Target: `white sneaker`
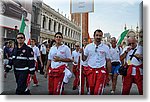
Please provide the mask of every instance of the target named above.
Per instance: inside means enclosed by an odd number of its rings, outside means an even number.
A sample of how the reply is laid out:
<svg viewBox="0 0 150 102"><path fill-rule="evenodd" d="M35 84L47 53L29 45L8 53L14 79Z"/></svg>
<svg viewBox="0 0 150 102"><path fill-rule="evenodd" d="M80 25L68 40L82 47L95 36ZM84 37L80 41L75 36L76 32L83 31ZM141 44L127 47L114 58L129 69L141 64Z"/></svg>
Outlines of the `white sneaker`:
<svg viewBox="0 0 150 102"><path fill-rule="evenodd" d="M111 94L115 94L115 91L111 90Z"/></svg>
<svg viewBox="0 0 150 102"><path fill-rule="evenodd" d="M34 87L40 86L37 84L33 84L33 88Z"/></svg>
<svg viewBox="0 0 150 102"><path fill-rule="evenodd" d="M87 92L87 95L90 95L90 92Z"/></svg>

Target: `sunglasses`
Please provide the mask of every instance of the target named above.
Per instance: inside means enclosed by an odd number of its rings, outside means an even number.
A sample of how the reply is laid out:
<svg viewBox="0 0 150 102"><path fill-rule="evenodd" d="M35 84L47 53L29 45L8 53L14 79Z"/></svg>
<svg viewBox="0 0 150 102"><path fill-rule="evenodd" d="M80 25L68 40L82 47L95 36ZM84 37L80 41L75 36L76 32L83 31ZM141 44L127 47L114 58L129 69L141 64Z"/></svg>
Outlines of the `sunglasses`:
<svg viewBox="0 0 150 102"><path fill-rule="evenodd" d="M136 43L129 43L129 45L134 45Z"/></svg>
<svg viewBox="0 0 150 102"><path fill-rule="evenodd" d="M17 39L24 39L24 37L17 37Z"/></svg>
<svg viewBox="0 0 150 102"><path fill-rule="evenodd" d="M95 52L97 52L98 46L95 47Z"/></svg>
<svg viewBox="0 0 150 102"><path fill-rule="evenodd" d="M75 45L75 47L79 47L79 45Z"/></svg>
<svg viewBox="0 0 150 102"><path fill-rule="evenodd" d="M56 36L56 38L63 38L60 36Z"/></svg>

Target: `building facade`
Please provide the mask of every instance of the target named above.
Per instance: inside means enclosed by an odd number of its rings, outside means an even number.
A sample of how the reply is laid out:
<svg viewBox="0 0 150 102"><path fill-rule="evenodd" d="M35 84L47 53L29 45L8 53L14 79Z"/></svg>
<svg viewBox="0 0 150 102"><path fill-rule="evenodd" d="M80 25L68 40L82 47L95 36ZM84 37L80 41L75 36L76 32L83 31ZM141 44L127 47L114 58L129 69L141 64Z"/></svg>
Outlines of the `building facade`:
<svg viewBox="0 0 150 102"><path fill-rule="evenodd" d="M41 24L41 15L40 17L41 12L42 2L41 0L33 0L32 6L32 10L31 23L31 38L37 39L39 41L40 36Z"/></svg>
<svg viewBox="0 0 150 102"><path fill-rule="evenodd" d="M60 32L62 32L64 37L63 40L64 44L68 45L71 49L72 47L73 49L75 42L80 42L81 32L80 26L72 22L72 21L65 17L61 14L53 9L49 6L44 3L42 3L41 16L40 14L41 18L41 26L40 37L39 41L42 42L43 40L54 39L54 34L59 31Z"/></svg>

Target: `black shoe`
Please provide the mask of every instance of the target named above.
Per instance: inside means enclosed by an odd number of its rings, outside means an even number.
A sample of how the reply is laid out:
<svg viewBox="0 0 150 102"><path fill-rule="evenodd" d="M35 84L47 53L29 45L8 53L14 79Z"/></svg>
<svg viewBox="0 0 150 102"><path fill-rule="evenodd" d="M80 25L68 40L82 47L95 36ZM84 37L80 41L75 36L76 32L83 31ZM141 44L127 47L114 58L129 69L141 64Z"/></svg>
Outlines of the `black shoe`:
<svg viewBox="0 0 150 102"><path fill-rule="evenodd" d="M41 75L44 75L44 72L40 72Z"/></svg>
<svg viewBox="0 0 150 102"><path fill-rule="evenodd" d="M106 86L109 86L109 83L106 83Z"/></svg>
<svg viewBox="0 0 150 102"><path fill-rule="evenodd" d="M78 88L75 86L73 86L73 90L76 90Z"/></svg>

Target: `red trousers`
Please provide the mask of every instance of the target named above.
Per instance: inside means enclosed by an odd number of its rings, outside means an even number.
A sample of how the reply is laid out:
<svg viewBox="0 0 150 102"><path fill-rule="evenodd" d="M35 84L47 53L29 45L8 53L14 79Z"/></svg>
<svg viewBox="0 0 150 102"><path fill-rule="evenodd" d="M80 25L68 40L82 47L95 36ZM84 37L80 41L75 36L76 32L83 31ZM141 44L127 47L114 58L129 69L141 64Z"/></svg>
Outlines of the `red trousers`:
<svg viewBox="0 0 150 102"><path fill-rule="evenodd" d="M33 83L36 84L38 84L38 79L37 81L36 72L33 77L31 78L30 74L28 74L27 82L27 86L29 86L31 82L31 81L33 78Z"/></svg>
<svg viewBox="0 0 150 102"><path fill-rule="evenodd" d="M79 76L80 72L78 66L79 65L73 65L73 66L72 70L74 75L75 75L75 80L74 78L73 86L77 88L79 85L80 79L79 81Z"/></svg>
<svg viewBox="0 0 150 102"><path fill-rule="evenodd" d="M38 84L38 81L36 75L36 71L34 75L31 79L30 73L28 76L27 81L27 86L29 86L31 82L32 78L33 79L33 83L36 84ZM35 69L37 72L38 68L38 62L35 61Z"/></svg>
<svg viewBox="0 0 150 102"><path fill-rule="evenodd" d="M65 74L64 71L66 67L66 65L63 65L59 67L54 69L50 68L49 69L49 75L48 84L49 94L52 95L58 95L62 94L63 88L63 79Z"/></svg>
<svg viewBox="0 0 150 102"><path fill-rule="evenodd" d="M142 68L142 65L138 66L130 65L128 68L127 72L127 76L124 76L123 78L123 82L122 95L129 95L131 87L132 87L132 83L135 83L136 84L140 95L143 95L143 75L140 75L140 71L139 68ZM135 76L131 75L132 73L132 67L135 67L136 69L136 75Z"/></svg>
<svg viewBox="0 0 150 102"><path fill-rule="evenodd" d="M81 77L81 95L84 95L84 88L85 82L86 80L86 86L88 92L89 89L89 85L87 80L87 76L85 72L83 71L87 69L87 67L83 66L82 65L82 69L81 72L82 70L81 74L82 72Z"/></svg>
<svg viewBox="0 0 150 102"><path fill-rule="evenodd" d="M106 76L106 68L103 67L99 68L94 68L88 67L88 68L86 72L87 77L89 85L89 90L91 95L99 95L103 93L103 90L105 86Z"/></svg>
<svg viewBox="0 0 150 102"><path fill-rule="evenodd" d="M39 61L35 62L35 71L38 71L38 62Z"/></svg>

